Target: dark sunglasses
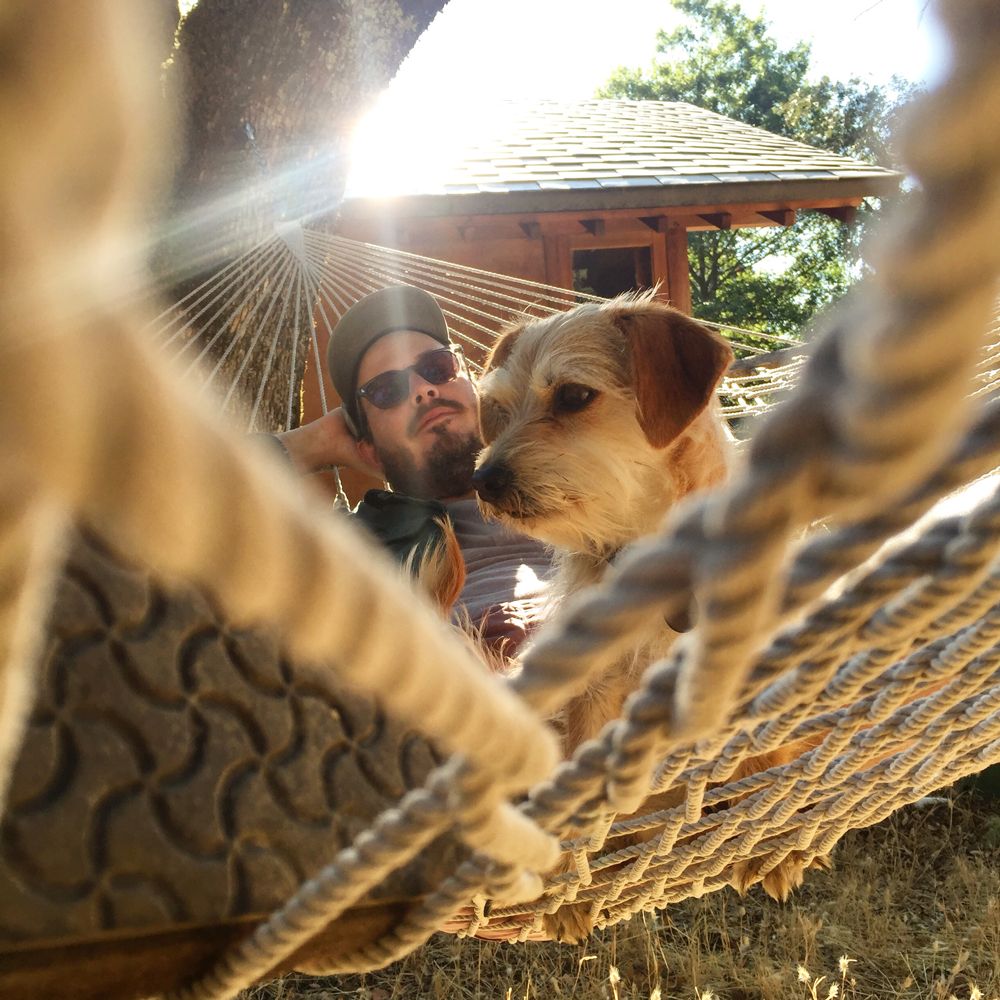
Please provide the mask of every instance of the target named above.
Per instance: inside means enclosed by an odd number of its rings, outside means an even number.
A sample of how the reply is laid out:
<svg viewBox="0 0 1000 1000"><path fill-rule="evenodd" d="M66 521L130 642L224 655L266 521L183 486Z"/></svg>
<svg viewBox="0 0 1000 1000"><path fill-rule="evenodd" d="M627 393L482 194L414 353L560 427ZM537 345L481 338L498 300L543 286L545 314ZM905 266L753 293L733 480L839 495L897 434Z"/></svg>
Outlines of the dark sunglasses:
<svg viewBox="0 0 1000 1000"><path fill-rule="evenodd" d="M414 364L404 369L382 372L357 389L357 397L366 399L374 406L380 409L387 409L397 406L406 399L409 393L409 372L414 371L427 382L434 385L441 385L456 379L462 370L461 355L455 346L431 351L421 356Z"/></svg>

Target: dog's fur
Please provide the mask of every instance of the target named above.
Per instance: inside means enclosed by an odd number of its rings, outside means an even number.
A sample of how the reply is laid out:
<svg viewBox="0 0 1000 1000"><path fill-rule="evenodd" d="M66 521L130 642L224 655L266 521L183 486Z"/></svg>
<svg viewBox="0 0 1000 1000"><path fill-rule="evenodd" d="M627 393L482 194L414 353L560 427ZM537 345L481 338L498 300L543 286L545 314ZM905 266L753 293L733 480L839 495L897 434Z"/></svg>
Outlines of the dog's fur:
<svg viewBox="0 0 1000 1000"><path fill-rule="evenodd" d="M460 546L452 525L447 517L434 520L442 532L438 544L429 546L422 551L412 551L403 564L404 575L415 578L417 584L431 599L446 620L450 618L453 607L463 588L466 577L466 569Z"/></svg>
<svg viewBox="0 0 1000 1000"><path fill-rule="evenodd" d="M556 547L559 566L554 586L557 600L603 578L620 548L659 527L666 513L685 495L723 483L729 467L731 439L716 410L715 391L733 356L725 341L687 316L647 295L622 297L605 304L587 304L541 320L528 320L509 329L496 341L479 384L481 430L486 447L478 459L476 480L484 513ZM667 652L679 632L662 621L588 682L585 690L565 704L557 719L567 756L621 713L625 698L637 687L644 669ZM570 906L547 918L549 934L563 940L578 939L592 928L586 906ZM801 880L801 864L792 856L762 880L769 894L783 899ZM744 760L734 780L793 758L796 751L786 750ZM758 879L759 863L743 865L734 878L741 891ZM675 791L673 800L656 802L656 810L682 801Z"/></svg>

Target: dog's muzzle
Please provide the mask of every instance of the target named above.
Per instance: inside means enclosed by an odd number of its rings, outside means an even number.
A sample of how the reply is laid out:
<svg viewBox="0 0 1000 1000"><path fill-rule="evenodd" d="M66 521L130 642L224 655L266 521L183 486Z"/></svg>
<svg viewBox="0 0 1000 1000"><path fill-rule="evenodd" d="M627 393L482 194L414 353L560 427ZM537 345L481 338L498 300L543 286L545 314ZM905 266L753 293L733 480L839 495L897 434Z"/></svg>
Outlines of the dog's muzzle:
<svg viewBox="0 0 1000 1000"><path fill-rule="evenodd" d="M475 470L472 477L472 483L479 497L485 502L492 505L498 505L510 491L514 481L514 473L507 465L490 463Z"/></svg>

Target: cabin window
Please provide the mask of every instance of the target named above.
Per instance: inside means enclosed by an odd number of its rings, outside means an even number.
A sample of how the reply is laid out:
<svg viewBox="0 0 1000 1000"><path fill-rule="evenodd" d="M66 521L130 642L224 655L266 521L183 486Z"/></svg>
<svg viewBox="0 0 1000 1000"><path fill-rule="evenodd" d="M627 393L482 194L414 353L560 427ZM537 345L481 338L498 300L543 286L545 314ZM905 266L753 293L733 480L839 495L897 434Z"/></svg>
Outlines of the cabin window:
<svg viewBox="0 0 1000 1000"><path fill-rule="evenodd" d="M610 298L623 292L650 288L652 280L651 248L647 246L575 250L573 256L574 290Z"/></svg>

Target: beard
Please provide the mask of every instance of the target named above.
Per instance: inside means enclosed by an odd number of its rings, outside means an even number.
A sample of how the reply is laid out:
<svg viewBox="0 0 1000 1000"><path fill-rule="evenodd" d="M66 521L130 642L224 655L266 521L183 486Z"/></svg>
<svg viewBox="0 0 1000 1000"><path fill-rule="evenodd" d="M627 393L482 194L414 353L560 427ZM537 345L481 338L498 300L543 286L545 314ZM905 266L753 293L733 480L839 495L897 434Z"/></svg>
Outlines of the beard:
<svg viewBox="0 0 1000 1000"><path fill-rule="evenodd" d="M437 438L425 455L423 463L417 464L409 453L391 448L377 448L376 452L386 478L393 491L421 499L438 499L459 497L471 491L476 458L483 445L479 435L474 432L456 435L445 426L437 430Z"/></svg>

